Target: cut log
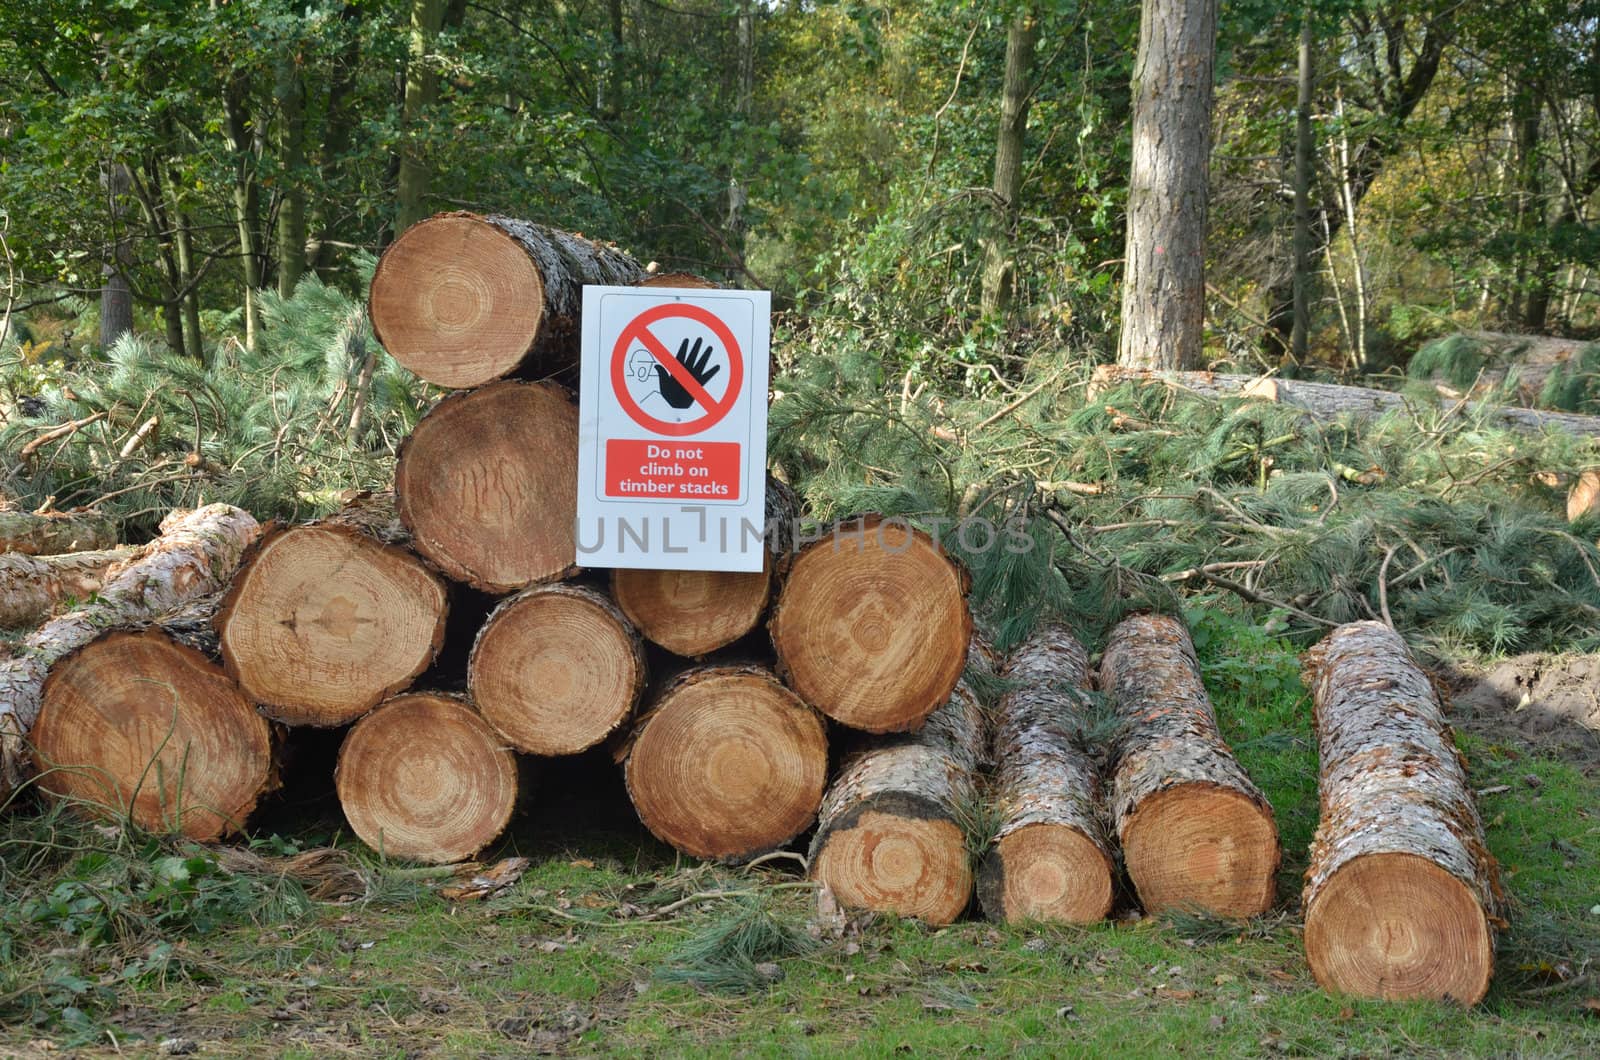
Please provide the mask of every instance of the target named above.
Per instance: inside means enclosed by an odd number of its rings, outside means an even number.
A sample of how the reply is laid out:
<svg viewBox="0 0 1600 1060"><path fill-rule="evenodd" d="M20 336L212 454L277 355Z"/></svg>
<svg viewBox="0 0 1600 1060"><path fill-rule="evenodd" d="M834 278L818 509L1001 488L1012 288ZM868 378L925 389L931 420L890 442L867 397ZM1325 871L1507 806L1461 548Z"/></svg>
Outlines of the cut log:
<svg viewBox="0 0 1600 1060"><path fill-rule="evenodd" d="M1012 684L999 702L992 759L996 763L995 798L999 819L996 841L980 866L976 891L986 915L992 920L1087 923L1103 919L1112 908L1115 861L1102 827L1100 794L1095 763L1078 743L1089 684L1087 654L1067 630L1047 625L1014 650L1001 675Z"/></svg>
<svg viewBox="0 0 1600 1060"><path fill-rule="evenodd" d="M753 665L694 667L664 685L620 752L628 794L642 822L658 838L690 856L727 863L741 863L782 846L812 824L826 783L828 752L824 722L769 671Z"/></svg>
<svg viewBox="0 0 1600 1060"><path fill-rule="evenodd" d="M12 629L37 625L57 611L71 604L84 602L100 591L105 582L120 566L137 560L143 553L141 548L127 546L106 550L35 556L18 553L0 553L0 627Z"/></svg>
<svg viewBox="0 0 1600 1060"><path fill-rule="evenodd" d="M36 514L20 511L0 511L0 553L13 552L28 555L46 555L111 549L117 545L116 524L110 517L97 512L58 512Z"/></svg>
<svg viewBox="0 0 1600 1060"><path fill-rule="evenodd" d="M181 643L157 627L138 632L115 631L99 637L56 662L43 686L39 716L30 736L40 789L82 811L114 819L128 819L145 830L178 833L195 840L211 841L240 830L273 776L271 729L223 670L202 652Z"/></svg>
<svg viewBox="0 0 1600 1060"><path fill-rule="evenodd" d="M573 755L601 743L629 719L647 678L641 640L617 606L603 594L586 587L560 584L531 588L498 604L476 636L468 666L468 690L485 720L518 751L545 756Z"/></svg>
<svg viewBox="0 0 1600 1060"><path fill-rule="evenodd" d="M1569 521L1574 521L1600 508L1600 468L1591 468L1583 471L1571 487L1567 500L1567 517Z"/></svg>
<svg viewBox="0 0 1600 1060"><path fill-rule="evenodd" d="M490 593L504 593L565 576L573 570L576 556L577 408L567 391L553 384L510 381L445 397L421 420L402 445L394 475L399 516L412 536L412 546L448 576Z"/></svg>
<svg viewBox="0 0 1600 1060"><path fill-rule="evenodd" d="M976 780L984 755L986 737L983 714L975 695L963 680L915 734L872 737L848 758L822 801L817 832L810 849L811 875L830 890L841 906L918 918L933 925L950 923L968 907L974 890L966 827L976 819L978 800Z"/></svg>
<svg viewBox="0 0 1600 1060"><path fill-rule="evenodd" d="M517 794L517 763L514 755L465 699L439 693L413 692L393 698L360 720L350 730L341 746L334 778L339 801L352 830L365 844L386 857L441 864L463 860L479 852L503 832L513 812Z"/></svg>
<svg viewBox="0 0 1600 1060"><path fill-rule="evenodd" d="M874 733L913 730L949 697L961 675L974 625L966 602L967 576L926 533L911 528L902 520L871 516L839 525L800 551L792 561L768 625L783 677L805 701L844 725Z"/></svg>
<svg viewBox="0 0 1600 1060"><path fill-rule="evenodd" d="M692 273L682 272L652 273L639 286L650 288L712 289L722 289L720 284Z"/></svg>
<svg viewBox="0 0 1600 1060"><path fill-rule="evenodd" d="M1341 625L1305 655L1305 676L1312 692L1320 758L1320 821L1311 849L1304 894L1306 954L1314 976L1329 991L1368 997L1450 999L1470 1007L1485 996L1493 970L1494 931L1502 904L1496 873L1462 763L1432 684L1416 665L1399 635L1378 621Z"/></svg>
<svg viewBox="0 0 1600 1060"><path fill-rule="evenodd" d="M382 519L369 510L297 527L269 526L246 555L216 616L222 656L228 671L268 717L286 724L329 727L347 724L406 687L434 660L443 642L448 601L445 582L407 549L384 539Z"/></svg>
<svg viewBox="0 0 1600 1060"><path fill-rule="evenodd" d="M1530 407L1543 406L1544 390L1554 374L1583 370L1585 360L1594 356L1592 341L1548 336L1489 332L1466 332L1438 339L1419 350L1409 366L1409 373L1454 386L1471 385L1474 396L1490 392L1512 380L1514 384L1514 395L1520 404ZM1466 370L1454 372L1456 379L1448 378L1441 363L1451 360L1440 353L1459 352L1465 354L1454 367Z"/></svg>
<svg viewBox="0 0 1600 1060"><path fill-rule="evenodd" d="M1201 371L1146 371L1111 365L1096 367L1089 389L1091 398L1116 386L1128 383L1158 385L1211 398L1247 398L1276 402L1299 408L1317 420L1333 420L1345 415L1370 419L1407 406L1411 399L1400 393L1361 387L1280 378L1227 375ZM1473 415L1484 415L1505 427L1528 432L1542 432L1555 427L1579 436L1600 435L1600 417L1467 402L1464 408ZM1443 409L1454 409L1462 400L1443 394L1429 400Z"/></svg>
<svg viewBox="0 0 1600 1060"><path fill-rule="evenodd" d="M1233 919L1256 916L1271 908L1280 852L1273 810L1222 740L1187 629L1173 617L1144 614L1127 618L1113 630L1102 658L1099 685L1120 716L1120 731L1113 749L1111 811L1129 874L1144 908L1151 913L1187 908Z"/></svg>
<svg viewBox="0 0 1600 1060"><path fill-rule="evenodd" d="M193 600L222 590L232 575L244 550L258 533L258 524L248 513L228 505L216 504L188 512L174 512L163 521L161 536L148 547L143 558L124 567L102 587L98 600L50 621L28 637L8 660L0 661L0 803L24 779L29 758L24 752L24 739L38 715L41 688L52 664L87 644L106 629L140 623L173 612Z"/></svg>
<svg viewBox="0 0 1600 1060"><path fill-rule="evenodd" d="M383 253L370 284L369 311L376 338L399 363L428 382L451 388L477 387L520 371L531 378L567 372L576 367L583 285L637 285L647 276L641 264L615 247L527 221L461 212L442 214L409 227Z"/></svg>

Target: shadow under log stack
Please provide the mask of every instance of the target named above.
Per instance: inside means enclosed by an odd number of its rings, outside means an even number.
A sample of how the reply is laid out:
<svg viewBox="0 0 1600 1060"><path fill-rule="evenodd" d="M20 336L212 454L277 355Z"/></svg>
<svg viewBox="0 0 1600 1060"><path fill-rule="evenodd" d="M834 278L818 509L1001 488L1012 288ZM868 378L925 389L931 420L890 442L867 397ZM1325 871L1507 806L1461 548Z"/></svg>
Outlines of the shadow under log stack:
<svg viewBox="0 0 1600 1060"><path fill-rule="evenodd" d="M1401 637L1382 623L1367 621L1340 626L1305 656L1305 679L1313 694L1320 760L1320 823L1312 845L1303 898L1307 958L1316 980L1330 991L1386 999L1449 999L1470 1007L1485 996L1493 972L1494 934L1500 902L1495 870L1462 763L1432 684L1413 661Z"/></svg>
<svg viewBox="0 0 1600 1060"><path fill-rule="evenodd" d="M1113 630L1102 658L1099 684L1117 710L1122 724L1113 755L1111 809L1130 877L1147 912L1195 908L1223 917L1242 918L1263 914L1271 907L1280 852L1272 809L1222 740L1187 629L1173 617L1147 614L1127 618Z"/></svg>
<svg viewBox="0 0 1600 1060"><path fill-rule="evenodd" d="M410 227L384 251L374 274L368 300L373 331L383 346L400 364L426 381L448 388L473 388L516 373L535 378L570 372L577 364L583 285L636 285L647 277L642 265L617 248L542 225L503 216L481 216L465 212L441 214Z"/></svg>
<svg viewBox="0 0 1600 1060"><path fill-rule="evenodd" d="M468 690L485 720L520 752L548 756L577 754L602 742L629 719L646 681L646 663L639 637L615 604L601 593L582 586L559 584L531 588L498 604L476 636L468 667Z"/></svg>
<svg viewBox="0 0 1600 1060"><path fill-rule="evenodd" d="M1100 795L1095 763L1076 742L1088 684L1088 658L1082 646L1066 629L1045 626L1014 650L1002 674L1012 684L998 705L993 759L997 763L996 802L1001 819L995 843L980 867L976 890L986 915L992 920L1089 923L1108 916L1113 900L1115 863L1100 822Z"/></svg>
<svg viewBox="0 0 1600 1060"><path fill-rule="evenodd" d="M422 419L401 446L394 477L399 517L412 536L412 546L448 577L499 595L564 576L572 570L575 544L578 412L569 392L555 384L506 381L442 398Z"/></svg>
<svg viewBox="0 0 1600 1060"><path fill-rule="evenodd" d="M870 516L836 525L820 539L804 547L789 565L769 626L781 673L802 699L843 725L873 733L914 730L950 695L962 673L974 625L966 602L967 576L928 535L898 519Z"/></svg>
<svg viewBox="0 0 1600 1060"><path fill-rule="evenodd" d="M496 839L508 824L516 802L519 775L515 756L465 699L432 692L412 692L391 699L357 722L345 737L339 753L335 782L340 805L355 834L367 845L387 857L443 864L470 858Z"/></svg>
<svg viewBox="0 0 1600 1060"><path fill-rule="evenodd" d="M666 683L620 753L628 793L641 820L654 835L683 852L696 857L729 863L743 862L780 847L808 827L815 817L827 779L827 739L823 720L768 671L752 664L692 668Z"/></svg>

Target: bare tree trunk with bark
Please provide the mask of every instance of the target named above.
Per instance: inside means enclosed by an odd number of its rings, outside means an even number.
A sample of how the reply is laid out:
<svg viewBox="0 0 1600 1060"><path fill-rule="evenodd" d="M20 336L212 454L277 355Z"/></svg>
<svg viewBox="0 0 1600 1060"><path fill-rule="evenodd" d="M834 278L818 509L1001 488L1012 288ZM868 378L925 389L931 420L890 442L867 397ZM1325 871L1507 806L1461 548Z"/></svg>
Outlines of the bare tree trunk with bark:
<svg viewBox="0 0 1600 1060"><path fill-rule="evenodd" d="M1030 83L1038 30L1037 15L1031 10L1017 14L1008 30L999 130L996 147L992 190L996 201L993 216L994 229L986 242L981 298L985 314L1002 313L1009 309L1014 289L1016 270L1013 258L1014 230L1019 212L1024 138L1032 92Z"/></svg>

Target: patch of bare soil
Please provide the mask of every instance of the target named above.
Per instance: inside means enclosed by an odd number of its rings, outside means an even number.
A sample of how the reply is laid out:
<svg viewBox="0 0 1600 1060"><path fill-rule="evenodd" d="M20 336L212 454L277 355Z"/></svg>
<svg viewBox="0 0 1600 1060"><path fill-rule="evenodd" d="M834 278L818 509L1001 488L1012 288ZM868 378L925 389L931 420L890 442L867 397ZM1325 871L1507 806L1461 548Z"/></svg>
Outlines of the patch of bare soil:
<svg viewBox="0 0 1600 1060"><path fill-rule="evenodd" d="M1460 728L1500 742L1512 737L1536 750L1556 754L1589 773L1600 772L1600 655L1522 655L1503 660L1485 669L1456 668L1445 679L1452 697L1452 722Z"/></svg>

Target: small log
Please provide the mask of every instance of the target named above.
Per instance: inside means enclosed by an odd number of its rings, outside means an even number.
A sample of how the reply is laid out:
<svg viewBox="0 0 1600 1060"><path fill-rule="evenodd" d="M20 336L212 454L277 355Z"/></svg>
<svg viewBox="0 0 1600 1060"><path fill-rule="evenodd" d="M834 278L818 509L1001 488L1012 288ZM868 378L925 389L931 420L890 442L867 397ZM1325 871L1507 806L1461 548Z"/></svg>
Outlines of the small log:
<svg viewBox="0 0 1600 1060"><path fill-rule="evenodd" d="M553 384L508 381L445 397L425 415L401 446L395 473L396 508L415 548L448 577L496 595L564 577L576 567L577 407L566 390Z"/></svg>
<svg viewBox="0 0 1600 1060"><path fill-rule="evenodd" d="M646 278L641 264L615 247L524 220L459 212L438 215L410 227L384 251L374 274L369 295L369 314L377 340L400 364L427 381L448 388L475 388L518 372L532 378L569 372L577 365L582 288L586 285L635 285Z"/></svg>
<svg viewBox="0 0 1600 1060"><path fill-rule="evenodd" d="M105 633L54 663L43 686L39 714L30 736L40 789L80 810L112 819L128 819L141 828L208 842L239 831L274 777L271 729L224 671L205 654L159 628Z"/></svg>
<svg viewBox="0 0 1600 1060"><path fill-rule="evenodd" d="M369 506L303 526L269 526L246 555L218 611L216 625L226 669L268 717L288 725L331 727L347 724L406 687L433 662L443 642L448 602L445 582L395 540L392 508L387 516Z"/></svg>
<svg viewBox="0 0 1600 1060"><path fill-rule="evenodd" d="M0 511L0 553L9 552L30 555L52 555L76 552L107 550L117 546L116 524L111 518L98 512L56 512L37 514L20 511Z"/></svg>
<svg viewBox="0 0 1600 1060"><path fill-rule="evenodd" d="M873 737L846 760L822 802L817 832L809 849L812 877L830 889L841 906L919 918L934 925L951 923L968 907L973 893L973 877L966 832L977 811L977 775L982 763L986 737L983 715L976 696L963 680L915 734Z"/></svg>
<svg viewBox="0 0 1600 1060"><path fill-rule="evenodd" d="M645 685L646 665L640 638L615 604L598 591L569 584L532 587L499 603L476 635L468 666L468 690L483 717L510 745L525 753L548 756L575 754L601 743L629 719Z"/></svg>
<svg viewBox="0 0 1600 1060"><path fill-rule="evenodd" d="M1145 614L1127 618L1113 630L1102 658L1099 683L1121 718L1121 730L1113 748L1111 810L1129 874L1146 911L1192 908L1231 919L1265 913L1272 906L1280 850L1272 809L1222 740L1187 629L1173 617Z"/></svg>
<svg viewBox="0 0 1600 1060"><path fill-rule="evenodd" d="M1600 508L1600 468L1590 468L1583 471L1571 487L1567 500L1566 514L1569 521L1574 521Z"/></svg>
<svg viewBox="0 0 1600 1060"><path fill-rule="evenodd" d="M1087 655L1076 639L1063 628L1046 625L1014 650L1002 674L1012 685L1001 699L997 713L993 757L997 771L994 789L1000 823L994 844L979 868L976 893L990 920L1086 923L1104 919L1112 908L1115 861L1101 823L1101 805L1096 766L1075 737L1089 685Z"/></svg>
<svg viewBox="0 0 1600 1060"><path fill-rule="evenodd" d="M682 272L672 272L668 273L653 273L638 285L649 288L710 289L721 289L721 285L697 274Z"/></svg>
<svg viewBox="0 0 1600 1060"><path fill-rule="evenodd" d="M388 701L353 725L340 748L335 774L336 791L347 821L360 840L385 857L444 865L471 857L495 840L507 826L516 803L518 771L515 756L465 699L434 692L411 692Z"/></svg>
<svg viewBox="0 0 1600 1060"><path fill-rule="evenodd" d="M89 643L104 630L141 623L175 611L194 600L219 591L232 575L242 554L260 529L250 514L228 505L214 504L190 512L174 512L161 523L161 536L148 546L143 558L124 567L103 586L97 601L47 622L26 639L11 658L0 662L0 803L25 777L30 759L23 743L39 712L41 690L51 665Z"/></svg>
<svg viewBox="0 0 1600 1060"><path fill-rule="evenodd" d="M751 664L692 668L665 684L619 753L628 793L642 822L658 838L690 856L727 863L741 863L785 845L814 821L827 778L827 740L824 722L769 671Z"/></svg>
<svg viewBox="0 0 1600 1060"><path fill-rule="evenodd" d="M913 730L949 697L963 671L974 624L966 602L967 576L928 535L898 519L870 516L840 524L801 550L790 564L768 625L782 675L803 699L843 725L873 733Z"/></svg>
<svg viewBox="0 0 1600 1060"><path fill-rule="evenodd" d="M12 629L37 625L70 603L84 602L100 591L105 582L124 564L135 561L144 554L141 548L125 546L106 550L37 556L14 553L0 554L0 627Z"/></svg>
<svg viewBox="0 0 1600 1060"><path fill-rule="evenodd" d="M1303 899L1306 954L1315 978L1330 991L1368 997L1450 999L1469 1007L1484 998L1493 971L1494 931L1502 903L1493 859L1488 850L1464 767L1431 681L1414 663L1401 637L1382 623L1368 621L1340 626L1305 655L1306 684L1312 690L1320 759L1320 821L1311 849Z"/></svg>

